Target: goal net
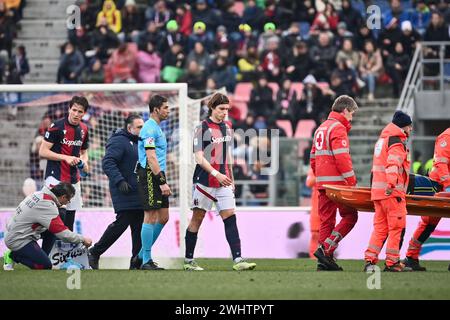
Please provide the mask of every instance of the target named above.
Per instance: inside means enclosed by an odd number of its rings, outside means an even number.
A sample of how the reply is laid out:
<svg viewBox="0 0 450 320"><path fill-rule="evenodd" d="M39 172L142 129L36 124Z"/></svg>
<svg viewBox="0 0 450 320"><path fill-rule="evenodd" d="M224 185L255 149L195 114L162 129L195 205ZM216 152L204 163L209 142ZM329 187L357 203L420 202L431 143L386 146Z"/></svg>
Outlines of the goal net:
<svg viewBox="0 0 450 320"><path fill-rule="evenodd" d="M88 150L90 167L90 175L82 180L82 193L84 208L112 207L107 177L103 173L101 165L106 143L113 131L124 126L124 120L131 113L140 114L146 121L149 117L148 102L152 95L159 94L168 98L171 116L160 124L168 139L167 175L173 194L170 198L170 207L178 207L181 212L188 213L191 196L191 182L194 163L191 148L193 130L200 120L200 101L187 99L187 84L83 84L79 85L0 85L0 175L0 208L14 208L24 199L24 194L42 187L46 161L38 158L38 150L46 130L52 122L67 115L68 111L68 103L73 95L82 95L88 99L90 107L83 120L89 128L90 145Z"/></svg>

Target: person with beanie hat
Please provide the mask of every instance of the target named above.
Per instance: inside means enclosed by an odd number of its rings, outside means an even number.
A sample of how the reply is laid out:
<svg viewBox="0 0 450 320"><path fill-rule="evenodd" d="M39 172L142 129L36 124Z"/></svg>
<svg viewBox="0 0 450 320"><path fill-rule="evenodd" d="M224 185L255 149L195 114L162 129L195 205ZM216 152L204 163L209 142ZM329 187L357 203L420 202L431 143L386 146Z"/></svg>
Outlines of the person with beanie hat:
<svg viewBox="0 0 450 320"><path fill-rule="evenodd" d="M412 120L410 116L405 113L401 111L396 111L394 114L392 121L392 123L399 127L400 128L408 127L409 126L412 124Z"/></svg>
<svg viewBox="0 0 450 320"><path fill-rule="evenodd" d="M385 271L396 272L411 271L410 267L405 266L400 260L400 249L405 231L407 210L406 205L406 192L409 181L410 161L409 151L406 145L406 141L412 130L412 118L402 111L396 111L391 122L383 129L374 149L371 188L371 199L375 206L374 227L367 250L365 252L365 263L364 271L374 272L378 260L378 256L385 242L387 243L386 254Z"/></svg>

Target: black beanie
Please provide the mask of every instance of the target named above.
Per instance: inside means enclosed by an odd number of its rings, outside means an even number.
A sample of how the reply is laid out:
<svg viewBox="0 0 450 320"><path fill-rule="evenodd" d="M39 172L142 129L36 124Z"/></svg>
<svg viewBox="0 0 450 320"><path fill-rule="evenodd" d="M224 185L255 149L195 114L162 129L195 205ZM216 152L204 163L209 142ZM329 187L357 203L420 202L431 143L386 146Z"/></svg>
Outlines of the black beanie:
<svg viewBox="0 0 450 320"><path fill-rule="evenodd" d="M393 123L399 127L402 128L411 125L412 123L411 117L405 113L401 111L396 111L393 117L392 122Z"/></svg>

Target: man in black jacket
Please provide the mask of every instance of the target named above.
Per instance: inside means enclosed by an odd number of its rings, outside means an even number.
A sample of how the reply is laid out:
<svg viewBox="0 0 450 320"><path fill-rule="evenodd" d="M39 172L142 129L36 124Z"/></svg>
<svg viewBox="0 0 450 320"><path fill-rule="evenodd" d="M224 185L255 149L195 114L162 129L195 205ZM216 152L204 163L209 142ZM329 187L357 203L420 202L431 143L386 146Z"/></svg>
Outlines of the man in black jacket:
<svg viewBox="0 0 450 320"><path fill-rule="evenodd" d="M106 152L102 162L102 166L104 173L108 176L110 191L114 209L117 215L115 221L108 226L101 238L89 251L89 263L92 269L98 269L98 262L101 255L121 236L129 225L131 229L132 239L132 258L130 264L130 269L139 269L141 262L136 258L141 248L141 230L144 212L139 197L137 190L137 180L135 172L135 168L138 158L138 149L137 149L140 131L144 123L143 119L138 115L132 114L125 121L125 128L117 129L112 135L106 145Z"/></svg>

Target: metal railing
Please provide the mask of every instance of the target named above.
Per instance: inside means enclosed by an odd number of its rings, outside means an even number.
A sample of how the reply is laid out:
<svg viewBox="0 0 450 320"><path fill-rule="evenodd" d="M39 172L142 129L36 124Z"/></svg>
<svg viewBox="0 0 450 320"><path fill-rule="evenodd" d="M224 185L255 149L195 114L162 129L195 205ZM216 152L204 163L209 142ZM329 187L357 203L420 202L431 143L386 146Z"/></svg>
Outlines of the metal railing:
<svg viewBox="0 0 450 320"><path fill-rule="evenodd" d="M446 59L446 47L450 46L450 42L421 42L417 47L414 53L406 79L402 91L397 107L397 109L407 113L412 116L414 115L414 97L416 92L420 90L424 90L424 81L435 81L439 82L439 87L443 96L445 96L444 84L446 80L450 80L450 77L445 75L445 64L450 63L450 59ZM424 75L424 70L428 64L438 64L439 66L437 71L437 75ZM432 47L438 47L438 58L428 58L424 52L429 51Z"/></svg>

